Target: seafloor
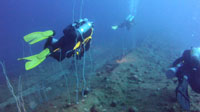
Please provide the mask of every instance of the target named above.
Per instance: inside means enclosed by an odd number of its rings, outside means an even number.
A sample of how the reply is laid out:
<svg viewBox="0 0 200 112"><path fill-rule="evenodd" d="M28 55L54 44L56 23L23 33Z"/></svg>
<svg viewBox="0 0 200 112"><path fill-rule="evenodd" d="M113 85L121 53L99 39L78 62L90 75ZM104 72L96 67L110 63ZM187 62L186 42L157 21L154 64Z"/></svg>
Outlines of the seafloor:
<svg viewBox="0 0 200 112"><path fill-rule="evenodd" d="M48 85L47 87L52 87L47 90L47 97L52 92L57 93L57 96L51 99L38 105L32 110L35 112L180 112L182 111L176 100L175 95L175 90L177 83L177 79L170 80L165 77L165 73L167 69L170 65L177 57L181 55L182 46L177 46L177 44L184 44L182 43L178 43L171 39L165 39L155 38L151 37L144 40L133 49L123 56L117 56L106 62L95 70L90 79L90 89L85 92L85 97L81 98L81 92L79 95L80 101L76 104L71 100L76 98L75 85L70 85L72 91L70 93L64 92L61 92L65 86L64 85L65 82L60 81L56 83ZM200 112L200 95L193 92L189 87L189 91L191 103L191 112ZM11 110L14 109L6 105L7 110L4 112L17 112ZM26 103L30 106L31 104L27 103L31 101L30 98ZM53 88L60 88L60 91L55 89ZM69 100L69 93L70 95L71 102Z"/></svg>

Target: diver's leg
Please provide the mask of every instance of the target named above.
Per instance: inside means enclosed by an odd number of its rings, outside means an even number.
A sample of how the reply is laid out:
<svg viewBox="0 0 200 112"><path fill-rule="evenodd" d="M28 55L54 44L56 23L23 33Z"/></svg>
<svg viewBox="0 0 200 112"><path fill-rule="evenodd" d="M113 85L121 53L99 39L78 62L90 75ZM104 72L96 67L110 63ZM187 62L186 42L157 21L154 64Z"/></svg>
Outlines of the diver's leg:
<svg viewBox="0 0 200 112"><path fill-rule="evenodd" d="M190 109L190 102L188 92L188 78L185 74L182 78L179 78L179 83L176 89L176 97L179 104L181 105L182 109L186 110L187 111L191 110Z"/></svg>
<svg viewBox="0 0 200 112"><path fill-rule="evenodd" d="M55 46L58 41L58 40L52 37L51 37L49 38L48 38L44 46L44 49L49 47L52 46L52 47Z"/></svg>
<svg viewBox="0 0 200 112"><path fill-rule="evenodd" d="M63 55L64 54L59 51L56 52L53 52L50 56L54 58L55 59L60 62L60 61L64 60L65 56Z"/></svg>
<svg viewBox="0 0 200 112"><path fill-rule="evenodd" d="M44 49L47 48L49 48L52 44L53 37L51 37L47 39L44 45Z"/></svg>

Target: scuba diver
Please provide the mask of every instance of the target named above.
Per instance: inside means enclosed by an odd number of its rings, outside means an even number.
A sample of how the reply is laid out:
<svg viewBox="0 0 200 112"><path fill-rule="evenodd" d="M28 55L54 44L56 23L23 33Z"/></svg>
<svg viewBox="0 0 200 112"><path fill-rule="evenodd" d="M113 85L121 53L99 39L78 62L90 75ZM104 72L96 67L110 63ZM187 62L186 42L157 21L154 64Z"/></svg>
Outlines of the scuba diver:
<svg viewBox="0 0 200 112"><path fill-rule="evenodd" d="M119 25L112 26L113 31L114 30L117 30L118 28L122 28L126 27L127 30L131 30L130 29L133 24L135 24L135 17L133 15L129 15L124 21L125 22L123 22Z"/></svg>
<svg viewBox="0 0 200 112"><path fill-rule="evenodd" d="M188 92L188 85L190 85L193 91L200 94L200 48L197 48L195 47L188 50L185 50L182 56L174 61L173 65L172 66L166 73L167 78L172 79L170 78L177 77L178 79L178 85L176 89L176 98L178 102L181 106L183 110L188 111L190 110L190 102Z"/></svg>
<svg viewBox="0 0 200 112"><path fill-rule="evenodd" d="M30 44L31 45L36 43L45 39L47 39L46 43L44 45L44 50L42 51L38 54L31 56L17 59L20 60L28 60L25 65L25 69L28 70L32 69L39 65L42 62L49 56L52 57L58 61L61 61L66 58L65 57L69 58L73 56L75 56L77 57L75 58L80 60L86 50L87 52L90 47L90 42L92 38L93 32L93 22L88 21L88 19L84 18L86 19L81 19L78 21L71 24L66 28L63 31L64 35L58 40L52 37L55 35L55 31L51 30L50 30L43 32L34 32L24 36L24 40Z"/></svg>

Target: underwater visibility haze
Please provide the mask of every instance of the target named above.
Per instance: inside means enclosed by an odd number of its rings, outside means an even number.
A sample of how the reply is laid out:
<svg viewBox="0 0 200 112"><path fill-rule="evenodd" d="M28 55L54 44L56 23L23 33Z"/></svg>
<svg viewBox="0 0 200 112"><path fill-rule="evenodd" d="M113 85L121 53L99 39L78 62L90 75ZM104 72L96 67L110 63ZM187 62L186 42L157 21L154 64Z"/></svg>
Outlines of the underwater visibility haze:
<svg viewBox="0 0 200 112"><path fill-rule="evenodd" d="M200 112L200 41L200 0L1 0L0 3L0 62L1 67L0 72L0 112L178 112L185 111Z"/></svg>

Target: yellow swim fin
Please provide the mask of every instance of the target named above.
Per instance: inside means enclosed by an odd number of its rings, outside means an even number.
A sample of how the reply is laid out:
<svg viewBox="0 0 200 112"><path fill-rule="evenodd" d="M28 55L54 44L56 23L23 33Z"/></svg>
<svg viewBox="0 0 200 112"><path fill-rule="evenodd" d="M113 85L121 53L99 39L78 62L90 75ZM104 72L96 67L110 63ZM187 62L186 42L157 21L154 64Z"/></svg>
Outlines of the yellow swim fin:
<svg viewBox="0 0 200 112"><path fill-rule="evenodd" d="M38 54L31 56L22 58L18 58L18 60L28 60L28 62L26 62L25 67L26 70L29 70L34 68L44 61L49 54L50 54L50 50L47 48L45 49L41 52Z"/></svg>
<svg viewBox="0 0 200 112"><path fill-rule="evenodd" d="M49 38L51 36L53 36L54 32L51 30L47 30L49 31L39 32L34 32L29 34L25 36L24 35L24 40L30 44L31 44L31 45L43 40Z"/></svg>

